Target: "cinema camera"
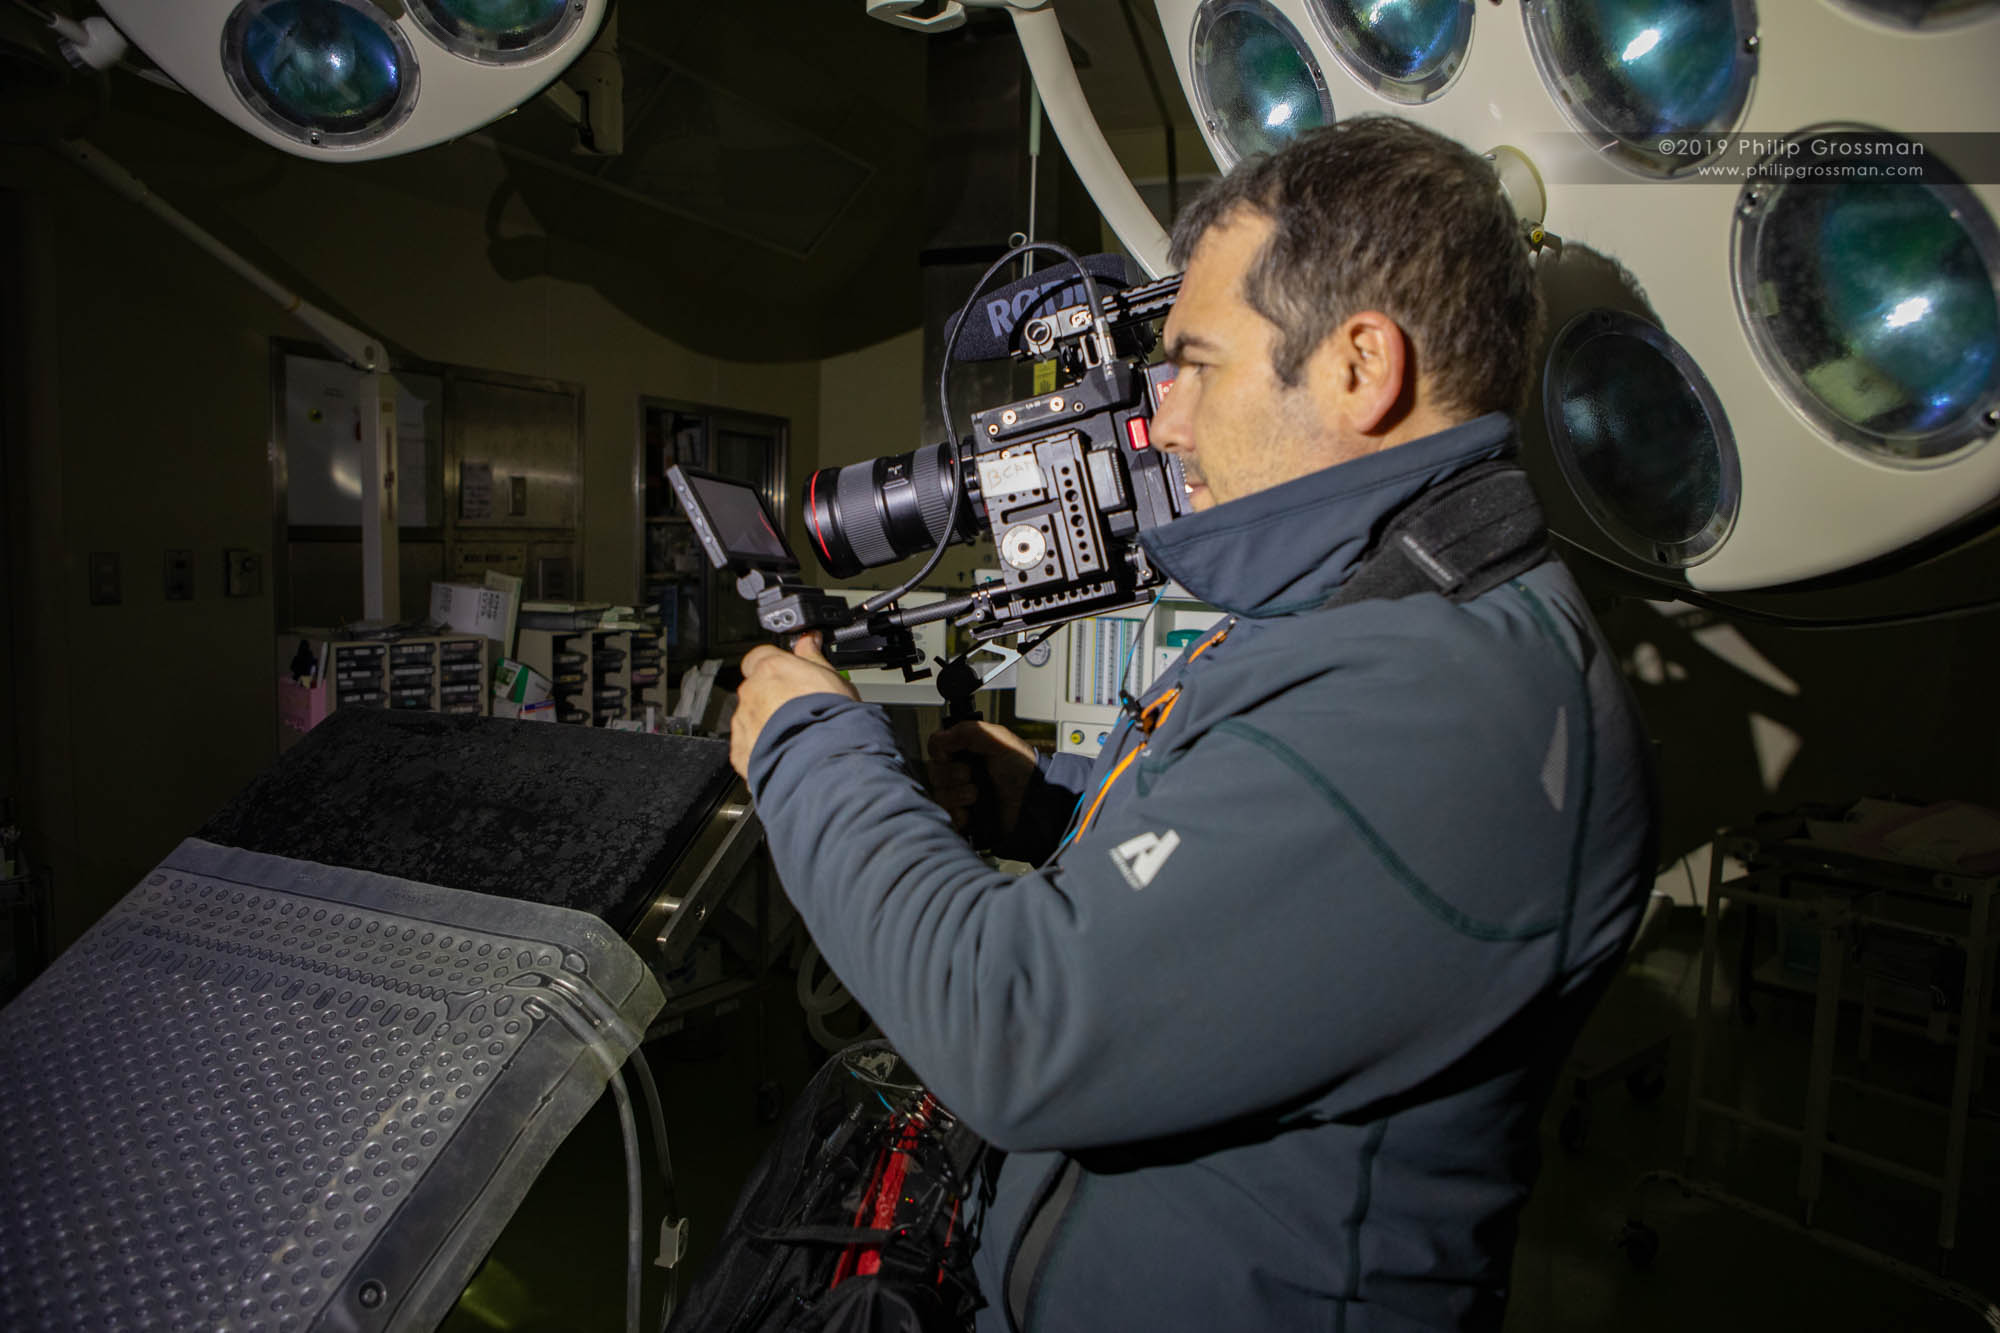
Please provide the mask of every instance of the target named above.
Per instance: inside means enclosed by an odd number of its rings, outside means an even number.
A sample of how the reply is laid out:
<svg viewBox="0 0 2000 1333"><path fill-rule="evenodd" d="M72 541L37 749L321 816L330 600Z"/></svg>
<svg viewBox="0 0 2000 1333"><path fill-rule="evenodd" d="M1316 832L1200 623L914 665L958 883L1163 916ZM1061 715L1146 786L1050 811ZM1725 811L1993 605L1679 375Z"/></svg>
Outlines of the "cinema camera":
<svg viewBox="0 0 2000 1333"><path fill-rule="evenodd" d="M997 259L951 325L937 391L951 440L912 451L813 473L804 490L804 513L815 556L827 572L841 579L930 549L930 561L904 584L857 607L797 579L799 564L751 487L675 467L668 475L712 562L737 574L739 593L757 603L760 626L781 638L818 630L828 660L836 666L899 665L911 680L926 674L909 628L951 618L981 641L1138 605L1166 580L1139 545L1138 534L1184 513L1187 492L1178 460L1151 448L1149 424L1174 376L1170 365L1145 365L1154 323L1166 315L1178 290L1179 276L1105 292L1123 279L1123 260L1106 254L1083 260L1049 243L1029 243ZM960 441L951 425L947 376L953 361L1003 358L1057 362L1059 388L973 413L971 436ZM957 597L904 610L897 601L931 572L947 545L990 539L1001 576ZM1030 249L1058 250L1068 262L980 296L994 272ZM949 704L966 682L948 679L959 660L938 683Z"/></svg>

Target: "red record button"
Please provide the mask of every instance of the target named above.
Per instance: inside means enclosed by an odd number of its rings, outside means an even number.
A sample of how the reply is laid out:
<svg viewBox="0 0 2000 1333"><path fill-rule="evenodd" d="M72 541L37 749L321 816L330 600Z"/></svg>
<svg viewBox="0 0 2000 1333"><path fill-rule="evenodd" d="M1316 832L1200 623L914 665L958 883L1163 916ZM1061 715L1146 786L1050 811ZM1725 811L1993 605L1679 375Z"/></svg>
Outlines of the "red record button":
<svg viewBox="0 0 2000 1333"><path fill-rule="evenodd" d="M1135 450L1143 450L1151 447L1146 418L1136 416L1128 419L1126 426L1130 447Z"/></svg>

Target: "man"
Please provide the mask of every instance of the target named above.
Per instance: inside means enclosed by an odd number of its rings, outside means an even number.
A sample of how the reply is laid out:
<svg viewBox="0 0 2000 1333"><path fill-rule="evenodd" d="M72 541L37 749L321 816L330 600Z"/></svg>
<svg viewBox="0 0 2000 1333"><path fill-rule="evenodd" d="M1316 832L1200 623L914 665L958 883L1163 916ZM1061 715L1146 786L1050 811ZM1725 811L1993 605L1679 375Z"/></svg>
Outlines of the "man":
<svg viewBox="0 0 2000 1333"><path fill-rule="evenodd" d="M1518 1215L1537 1166L1537 1119L1575 1032L1626 946L1652 877L1653 813L1645 745L1621 679L1514 468L1510 418L1527 391L1538 302L1518 224L1480 158L1404 121L1350 120L1232 172L1177 222L1173 254L1186 276L1164 336L1178 375L1151 435L1184 462L1193 513L1145 537L1152 558L1194 595L1231 615L1150 692L1089 771L975 723L934 743L941 807L902 766L883 716L857 703L811 646L748 655L731 753L751 782L782 879L831 964L941 1101L1008 1153L977 1256L988 1330L1491 1329L1500 1326ZM1019 857L1049 860L1016 879L988 868L952 830L971 798L961 759L986 761Z"/></svg>

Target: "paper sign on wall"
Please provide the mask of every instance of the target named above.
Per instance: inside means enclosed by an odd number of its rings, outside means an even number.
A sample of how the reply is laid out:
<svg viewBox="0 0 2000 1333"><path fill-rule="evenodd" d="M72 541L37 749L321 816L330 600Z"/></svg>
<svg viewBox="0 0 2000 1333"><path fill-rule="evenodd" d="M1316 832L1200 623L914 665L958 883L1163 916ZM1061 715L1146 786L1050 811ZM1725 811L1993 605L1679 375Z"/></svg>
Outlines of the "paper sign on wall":
<svg viewBox="0 0 2000 1333"><path fill-rule="evenodd" d="M494 508L493 470L490 461L463 460L460 465L460 518L470 520L491 519Z"/></svg>

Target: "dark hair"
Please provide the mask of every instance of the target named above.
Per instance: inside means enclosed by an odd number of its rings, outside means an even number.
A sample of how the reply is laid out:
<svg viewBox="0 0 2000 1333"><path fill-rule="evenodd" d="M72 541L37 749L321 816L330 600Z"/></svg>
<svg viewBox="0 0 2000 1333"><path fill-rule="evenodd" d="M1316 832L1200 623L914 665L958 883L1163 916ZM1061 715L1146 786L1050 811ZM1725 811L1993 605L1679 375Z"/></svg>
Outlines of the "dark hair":
<svg viewBox="0 0 2000 1333"><path fill-rule="evenodd" d="M1393 116L1362 116L1308 133L1274 154L1248 159L1202 193L1175 221L1170 260L1183 269L1204 234L1246 207L1271 219L1274 230L1244 278L1244 299L1279 330L1272 363L1281 382L1293 387L1307 358L1340 323L1361 310L1378 309L1401 326L1413 345L1413 358L1446 408L1470 414L1520 410L1531 383L1530 361L1542 308L1520 224L1487 161L1450 139Z"/></svg>

